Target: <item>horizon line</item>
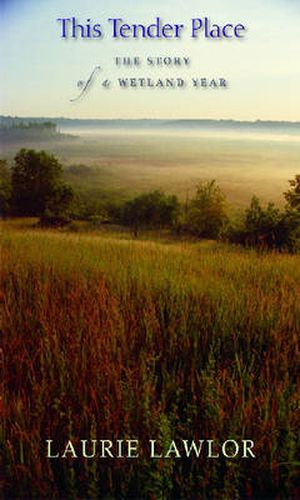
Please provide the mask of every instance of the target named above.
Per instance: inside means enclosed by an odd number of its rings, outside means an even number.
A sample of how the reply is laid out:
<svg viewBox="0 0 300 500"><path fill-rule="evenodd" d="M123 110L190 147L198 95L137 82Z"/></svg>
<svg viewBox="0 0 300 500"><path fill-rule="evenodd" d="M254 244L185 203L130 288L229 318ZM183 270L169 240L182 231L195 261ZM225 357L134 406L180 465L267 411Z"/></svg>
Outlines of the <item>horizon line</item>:
<svg viewBox="0 0 300 500"><path fill-rule="evenodd" d="M185 117L177 118L173 117L173 118L168 117L152 118L151 117L147 118L121 118L103 117L99 118L83 117L54 116L40 115L35 116L25 115L8 115L0 114L0 118L25 119L38 119L61 120L101 121L153 121L151 122L160 121L168 121L177 122L179 121L184 122L188 121L193 122L200 121L223 122L248 123L248 124L269 123L276 123L289 124L300 125L300 120L299 120L263 119L259 118L251 120L247 119L227 118L189 118Z"/></svg>

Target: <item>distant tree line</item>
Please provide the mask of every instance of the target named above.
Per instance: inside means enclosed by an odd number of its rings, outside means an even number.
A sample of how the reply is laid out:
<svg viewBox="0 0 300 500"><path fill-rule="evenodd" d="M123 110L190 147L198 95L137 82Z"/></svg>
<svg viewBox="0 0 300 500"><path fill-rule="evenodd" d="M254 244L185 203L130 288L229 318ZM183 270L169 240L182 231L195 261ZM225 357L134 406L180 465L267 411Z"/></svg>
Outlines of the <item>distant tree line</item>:
<svg viewBox="0 0 300 500"><path fill-rule="evenodd" d="M55 130L57 129L57 125L55 121L50 119L44 118L22 118L18 117L6 116L0 115L0 129L31 129L29 128L39 129L43 128Z"/></svg>
<svg viewBox="0 0 300 500"><path fill-rule="evenodd" d="M3 119L0 119L0 139L2 143L21 142L25 142L29 143L32 141L39 139L44 141L53 140L75 139L75 136L68 134L60 133L57 125L54 121L46 120L42 121L28 120L23 120L15 118L9 118Z"/></svg>
<svg viewBox="0 0 300 500"><path fill-rule="evenodd" d="M9 122L5 122L0 124L0 129L3 130L10 130L15 129L40 131L43 130L50 131L54 133L58 132L57 131L57 125L55 122L47 121L40 122L30 121L26 122L26 121L13 121Z"/></svg>
<svg viewBox="0 0 300 500"><path fill-rule="evenodd" d="M300 226L300 175L289 181L289 189L284 193L285 207L280 209L270 202L264 209L258 197L253 197L249 207L242 213L239 221L234 223L230 220L225 196L215 180L199 183L192 199L181 205L176 195L169 195L157 190L139 195L130 200L118 205L107 202L100 211L87 206L83 199L67 184L63 180L63 167L55 157L43 151L37 151L30 149L21 149L15 156L13 165L10 169L5 160L0 160L0 209L3 216L26 216L39 217L43 225L57 226L66 224L75 218L123 225L130 227L136 237L141 230L148 228L170 228L178 234L191 235L198 238L220 239L245 246L263 249L274 249L294 252L299 250Z"/></svg>

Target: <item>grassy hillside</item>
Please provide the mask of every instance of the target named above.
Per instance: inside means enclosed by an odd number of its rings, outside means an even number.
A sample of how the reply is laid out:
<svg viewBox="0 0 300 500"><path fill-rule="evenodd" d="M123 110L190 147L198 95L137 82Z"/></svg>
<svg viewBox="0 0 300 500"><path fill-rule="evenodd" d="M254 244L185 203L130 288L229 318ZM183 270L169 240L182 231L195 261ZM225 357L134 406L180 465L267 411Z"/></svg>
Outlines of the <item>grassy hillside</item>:
<svg viewBox="0 0 300 500"><path fill-rule="evenodd" d="M299 320L300 269L298 256L273 254L261 255L211 243L174 243L134 240L118 233L74 234L19 228L6 222L2 231L2 269L4 352L4 425L6 484L6 497L73 498L231 498L291 497L299 492L297 469L299 450L299 387L297 380L299 361ZM61 443L70 438L74 440L94 438L160 439L166 447L171 439L254 439L256 459L150 459L144 455L136 460L46 460L44 439L52 439Z"/></svg>

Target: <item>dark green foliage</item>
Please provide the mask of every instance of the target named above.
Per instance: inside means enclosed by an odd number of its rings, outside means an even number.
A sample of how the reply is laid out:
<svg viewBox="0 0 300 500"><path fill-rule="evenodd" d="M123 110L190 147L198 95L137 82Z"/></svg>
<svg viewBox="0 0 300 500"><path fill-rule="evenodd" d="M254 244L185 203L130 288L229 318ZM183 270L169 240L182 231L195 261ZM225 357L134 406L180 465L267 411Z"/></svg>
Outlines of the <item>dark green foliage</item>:
<svg viewBox="0 0 300 500"><path fill-rule="evenodd" d="M300 175L296 175L295 177L296 178L289 181L290 187L290 189L285 193L284 194L286 200L289 208L294 209L300 211Z"/></svg>
<svg viewBox="0 0 300 500"><path fill-rule="evenodd" d="M32 216L51 216L66 215L73 197L73 191L70 187L62 183L62 166L54 156L48 154L44 151L37 151L30 149L21 149L15 157L15 162L12 171L12 185L13 193L12 200L15 213L19 215Z"/></svg>
<svg viewBox="0 0 300 500"><path fill-rule="evenodd" d="M149 193L143 194L126 203L123 210L122 219L123 223L132 227L136 234L140 227L165 227L172 226L176 221L179 211L179 203L176 196L168 196L159 191L154 191Z"/></svg>
<svg viewBox="0 0 300 500"><path fill-rule="evenodd" d="M290 187L288 191L284 193L285 198L287 202L284 220L283 221L283 226L281 230L282 235L287 234L288 238L287 245L289 250L296 251L300 249L300 175L296 175L295 178L289 181Z"/></svg>
<svg viewBox="0 0 300 500"><path fill-rule="evenodd" d="M239 228L232 228L228 231L229 241L247 246L256 247L263 249L276 249L294 252L299 249L300 225L300 177L298 174L294 180L289 181L291 187L289 191L284 193L287 203L285 210L281 210L275 207L273 203L269 203L266 208L262 207L258 198L254 196L251 201L250 206L245 212L243 221Z"/></svg>
<svg viewBox="0 0 300 500"><path fill-rule="evenodd" d="M58 184L53 191L52 196L48 198L47 203L47 211L56 216L60 214L65 214L67 213L73 199L73 191L71 187L65 184Z"/></svg>
<svg viewBox="0 0 300 500"><path fill-rule="evenodd" d="M9 169L6 160L1 159L0 162L0 217L6 217L9 213L11 197L11 177Z"/></svg>
<svg viewBox="0 0 300 500"><path fill-rule="evenodd" d="M219 237L227 221L225 196L218 185L217 185L215 180L201 183L197 186L196 196L192 200L187 213L187 229L192 233L200 237L214 239Z"/></svg>
<svg viewBox="0 0 300 500"><path fill-rule="evenodd" d="M290 252L295 252L299 251L300 247L300 211L295 210L291 209L287 209L283 214L277 225L277 234L276 243L278 248L286 250Z"/></svg>
<svg viewBox="0 0 300 500"><path fill-rule="evenodd" d="M251 246L256 245L265 244L270 247L276 244L278 225L282 216L279 209L275 207L273 203L269 203L266 209L263 209L258 198L254 196L251 201L250 206L245 212L245 227L247 234L246 238Z"/></svg>

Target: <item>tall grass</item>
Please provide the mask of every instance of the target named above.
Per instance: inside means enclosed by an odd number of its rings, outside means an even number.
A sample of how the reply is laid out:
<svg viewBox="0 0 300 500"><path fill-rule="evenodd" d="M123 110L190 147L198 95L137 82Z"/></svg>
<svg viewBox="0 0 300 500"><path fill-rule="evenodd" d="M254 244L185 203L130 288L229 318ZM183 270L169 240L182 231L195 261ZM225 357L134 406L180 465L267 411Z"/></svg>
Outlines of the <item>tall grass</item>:
<svg viewBox="0 0 300 500"><path fill-rule="evenodd" d="M2 254L4 385L4 403L3 434L6 480L3 484L7 497L28 498L225 498L296 497L299 487L297 480L297 457L300 448L299 435L299 312L300 271L298 256L272 254L264 255L222 247L183 243L168 245L155 242L122 240L116 236L75 235L33 230L21 231L9 228L2 233ZM172 439L254 439L257 458L251 460L165 459L151 460L145 455L136 460L50 460L46 458L45 439L63 443L70 438L74 441L91 438L106 439L138 438L141 442L155 437L166 444Z"/></svg>

